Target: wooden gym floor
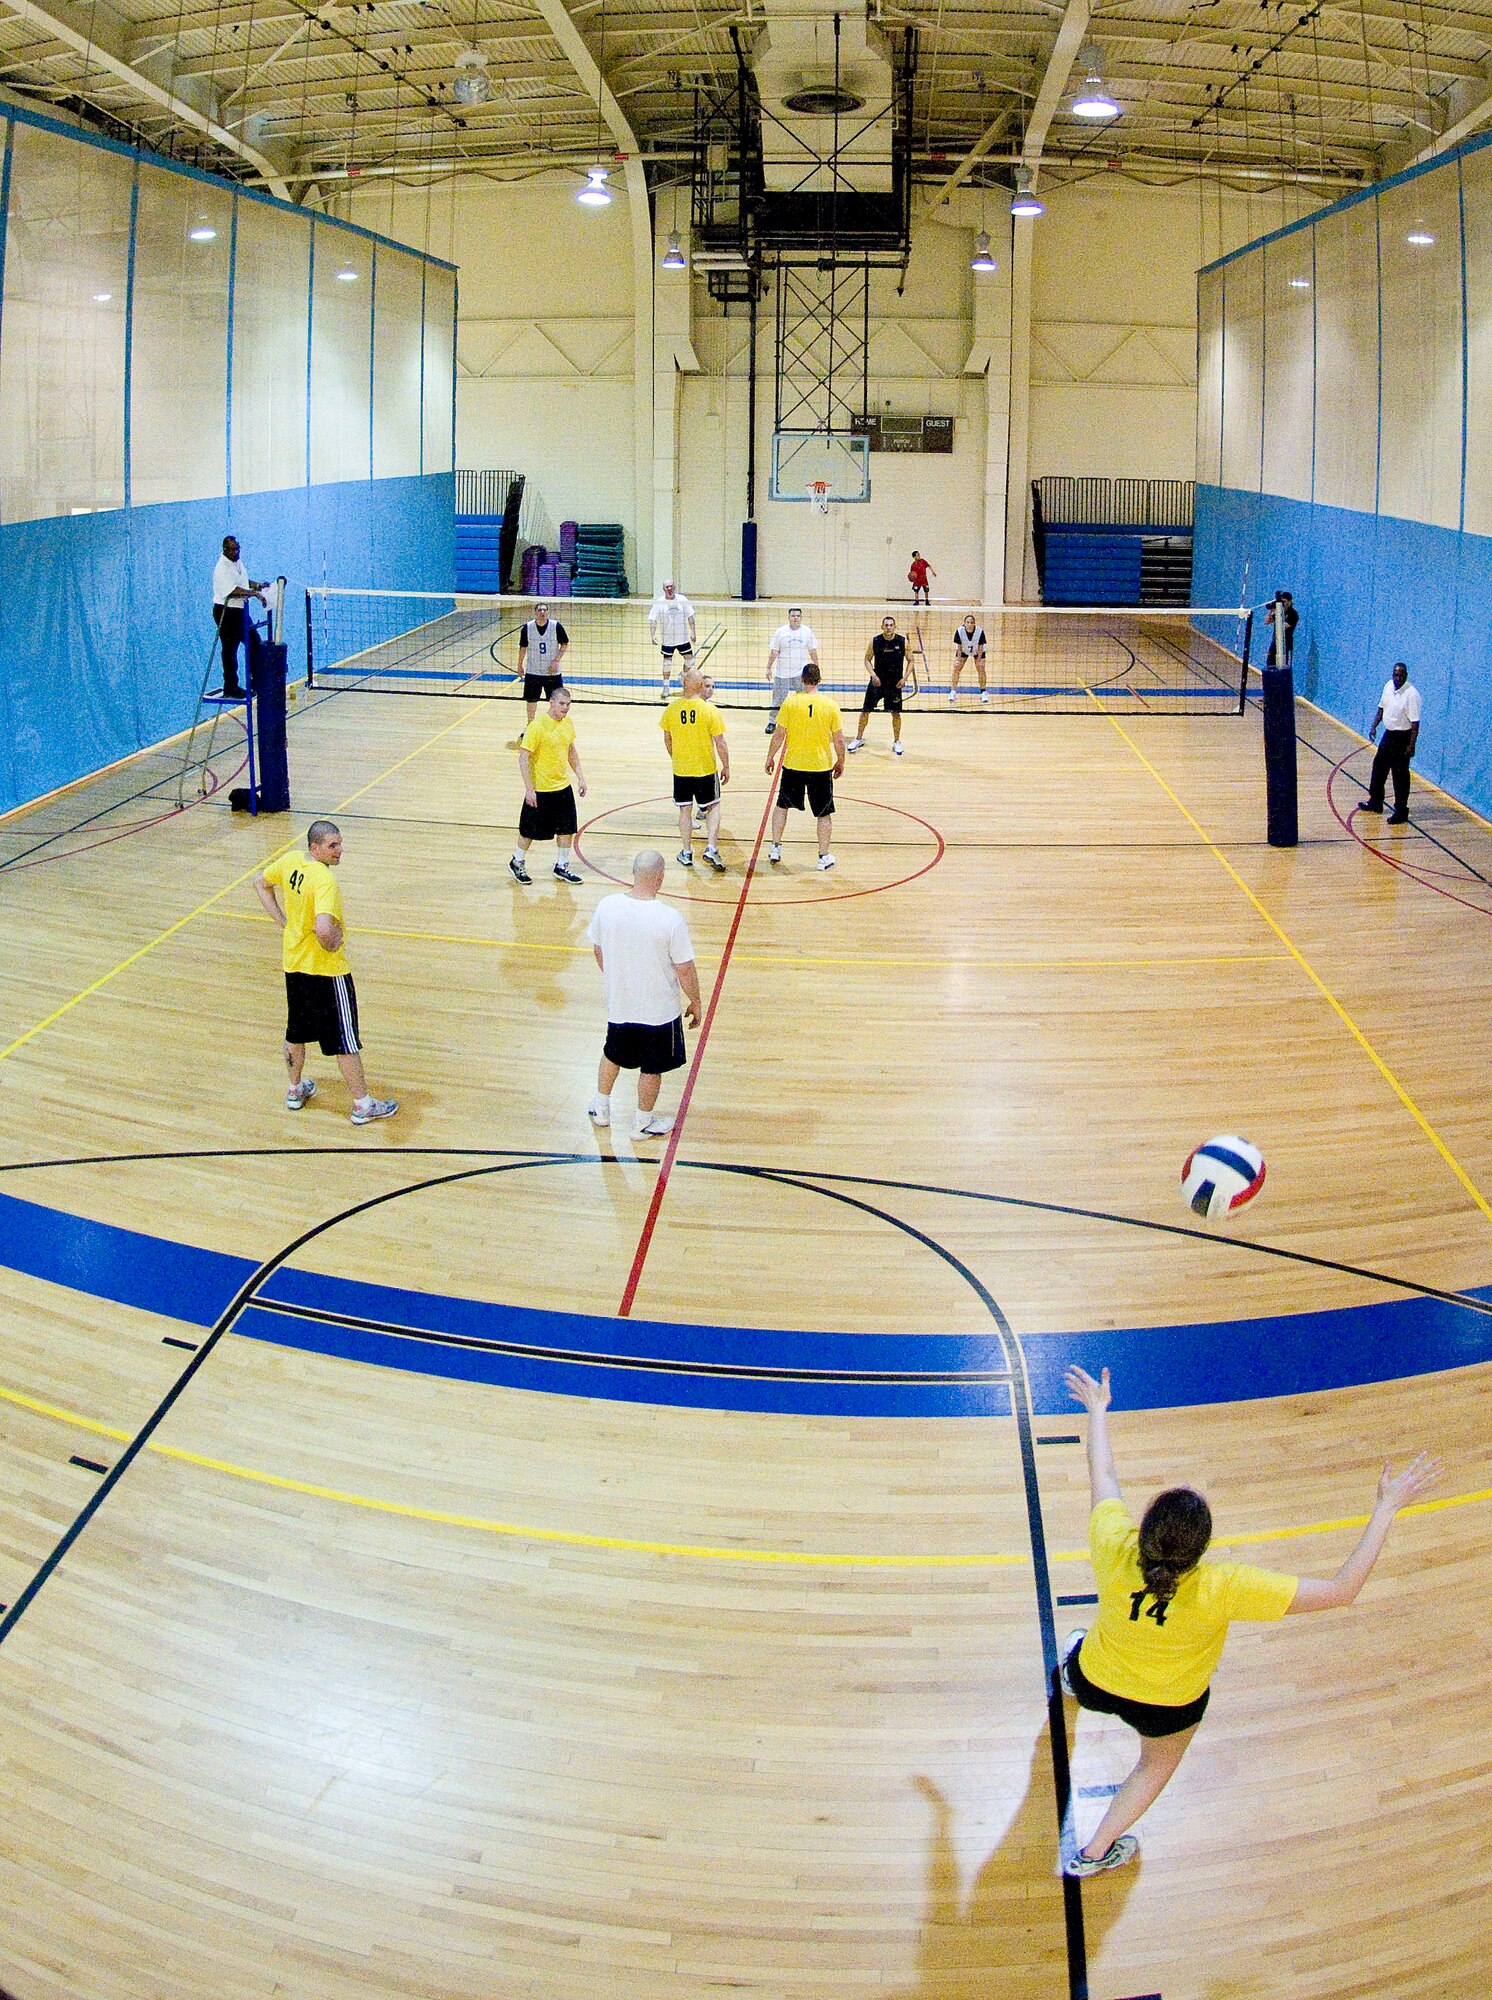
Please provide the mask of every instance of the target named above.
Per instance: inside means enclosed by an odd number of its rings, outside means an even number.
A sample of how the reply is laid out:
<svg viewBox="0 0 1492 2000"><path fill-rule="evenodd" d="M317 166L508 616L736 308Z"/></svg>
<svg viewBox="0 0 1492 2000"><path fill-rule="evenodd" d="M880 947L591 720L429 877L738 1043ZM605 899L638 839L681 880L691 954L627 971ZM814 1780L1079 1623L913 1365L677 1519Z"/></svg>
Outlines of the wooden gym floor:
<svg viewBox="0 0 1492 2000"><path fill-rule="evenodd" d="M909 713L900 763L880 717L842 784L833 876L815 875L802 822L782 869L749 868L767 800L760 715L732 713L725 878L668 877L691 923L710 1009L676 1146L639 1148L586 1122L602 1019L584 922L638 844L676 845L654 710L579 703L586 886L510 881L513 704L349 695L303 701L291 726L296 822L334 812L372 1082L402 1101L392 1124L355 1132L331 1063L304 1115L282 1111L278 944L248 884L292 829L206 804L154 825L150 759L0 826L0 1298L0 1694L7 1720L0 1808L0 1985L17 2000L383 2000L383 1996L817 2000L1243 2000L1484 1995L1491 1845L1487 1426L1492 1143L1485 1098L1492 831L1423 785L1403 834L1350 817L1367 761L1341 729L1302 709L1300 848L1265 846L1258 719ZM1115 1367L1121 1468L1133 1498L1183 1478L1207 1486L1223 1537L1269 1565L1327 1570L1342 1558L1384 1456L1429 1446L1448 1461L1444 1499L1404 1521L1356 1611L1234 1634L1206 1724L1127 1871L1065 1890L1054 1869L1068 1742L1051 1737L1051 1647L1086 1616L1084 1463L1059 1378L1068 1358ZM1222 1229L1193 1222L1176 1185L1189 1147L1230 1129L1262 1146L1270 1174L1258 1202ZM1134 1740L1068 1707L1075 1814L1091 1825Z"/></svg>

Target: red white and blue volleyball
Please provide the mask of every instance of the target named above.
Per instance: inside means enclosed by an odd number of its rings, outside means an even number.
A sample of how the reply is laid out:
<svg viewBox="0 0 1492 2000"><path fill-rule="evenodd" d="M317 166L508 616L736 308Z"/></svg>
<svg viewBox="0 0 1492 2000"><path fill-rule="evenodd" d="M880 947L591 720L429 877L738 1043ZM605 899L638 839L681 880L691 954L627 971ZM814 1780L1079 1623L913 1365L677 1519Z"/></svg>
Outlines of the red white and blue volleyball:
<svg viewBox="0 0 1492 2000"><path fill-rule="evenodd" d="M1181 1179L1184 1198L1194 1213L1212 1220L1239 1208L1253 1199L1263 1185L1267 1169L1261 1153L1250 1142L1234 1134L1213 1138L1196 1148L1184 1163Z"/></svg>

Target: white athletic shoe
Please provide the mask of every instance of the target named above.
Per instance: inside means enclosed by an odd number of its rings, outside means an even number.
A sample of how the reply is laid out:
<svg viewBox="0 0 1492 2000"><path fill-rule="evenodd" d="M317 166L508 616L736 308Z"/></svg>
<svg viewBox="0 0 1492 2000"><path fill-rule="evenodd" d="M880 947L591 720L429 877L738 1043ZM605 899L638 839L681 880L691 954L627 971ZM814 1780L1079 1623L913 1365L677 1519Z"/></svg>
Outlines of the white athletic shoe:
<svg viewBox="0 0 1492 2000"><path fill-rule="evenodd" d="M718 873L726 872L727 866L723 858L715 848L707 847L704 856L705 861L712 870Z"/></svg>
<svg viewBox="0 0 1492 2000"><path fill-rule="evenodd" d="M1138 1840L1133 1835L1126 1834L1118 1837L1102 1857L1089 1860L1079 1849L1063 1862L1063 1873L1070 1877L1084 1879L1098 1873L1124 1866L1132 1860L1138 1852Z"/></svg>
<svg viewBox="0 0 1492 2000"><path fill-rule="evenodd" d="M904 746L899 742L895 742L892 747L894 756L900 757L904 755Z"/></svg>
<svg viewBox="0 0 1492 2000"><path fill-rule="evenodd" d="M591 1100L587 1108L588 1115L592 1123L599 1127L609 1127L611 1120L611 1108L610 1099L597 1093Z"/></svg>
<svg viewBox="0 0 1492 2000"><path fill-rule="evenodd" d="M666 704L671 698L671 689L669 681L666 679L663 683L660 699Z"/></svg>
<svg viewBox="0 0 1492 2000"><path fill-rule="evenodd" d="M819 856L816 866L819 871L828 871L836 865L832 852L825 852Z"/></svg>
<svg viewBox="0 0 1492 2000"><path fill-rule="evenodd" d="M780 863L782 859L782 850L780 844L771 843L768 850L768 861L772 864Z"/></svg>
<svg viewBox="0 0 1492 2000"><path fill-rule="evenodd" d="M988 704L990 697L988 687L981 689L979 698L982 703Z"/></svg>
<svg viewBox="0 0 1492 2000"><path fill-rule="evenodd" d="M947 697L948 703L951 706L956 704L957 696L956 691L950 690Z"/></svg>
<svg viewBox="0 0 1492 2000"><path fill-rule="evenodd" d="M317 1085L313 1079L303 1079L299 1085L287 1087L286 1098L286 1110L291 1111L298 1111L304 1107L316 1093Z"/></svg>
<svg viewBox="0 0 1492 2000"><path fill-rule="evenodd" d="M1086 1628L1079 1628L1070 1633L1065 1641L1059 1669L1061 1685L1065 1693L1076 1698L1070 1679L1070 1667L1077 1654L1086 1635Z"/></svg>
<svg viewBox="0 0 1492 2000"><path fill-rule="evenodd" d="M673 1121L671 1117L661 1118L654 1114L645 1114L640 1111L635 1114L632 1131L632 1138L654 1138L668 1135L672 1128Z"/></svg>
<svg viewBox="0 0 1492 2000"><path fill-rule="evenodd" d="M391 1117L396 1114L399 1105L393 1100L382 1100L374 1098L364 1105L354 1104L351 1114L351 1121L354 1125L359 1126Z"/></svg>
<svg viewBox="0 0 1492 2000"><path fill-rule="evenodd" d="M847 746L847 750L849 754L854 754L864 747L864 738L857 737L851 740Z"/></svg>
<svg viewBox="0 0 1492 2000"><path fill-rule="evenodd" d="M680 849L675 857L681 867L693 869L694 859L692 849Z"/></svg>

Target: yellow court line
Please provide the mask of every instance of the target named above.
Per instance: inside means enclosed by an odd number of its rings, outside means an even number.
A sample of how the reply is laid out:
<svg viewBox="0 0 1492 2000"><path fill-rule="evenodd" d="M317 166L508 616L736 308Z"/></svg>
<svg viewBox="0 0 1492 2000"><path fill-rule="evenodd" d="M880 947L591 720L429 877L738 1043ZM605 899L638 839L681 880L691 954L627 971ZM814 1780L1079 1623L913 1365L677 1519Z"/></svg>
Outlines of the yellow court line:
<svg viewBox="0 0 1492 2000"><path fill-rule="evenodd" d="M120 976L260 872L275 855L285 852L295 842L285 841L223 887L28 1028L0 1050L0 1063ZM473 708L426 740L329 810L334 813L345 809L479 711Z"/></svg>
<svg viewBox="0 0 1492 2000"><path fill-rule="evenodd" d="M726 1547L655 1541L536 1527L385 1500L270 1473L151 1441L145 1449L157 1456L264 1487L373 1512L514 1539L593 1549L712 1561L749 1562L794 1566L899 1569L996 1568L1028 1567L1031 1559L1025 1554L994 1552L964 1554L873 1554ZM1218 1537L1211 1546L1220 1548L1247 1546L1365 1528L1370 1516L1357 1516ZM0 1402L127 1444L133 1433L0 1386ZM1412 1504L1401 1511L1404 1516L1431 1514L1492 1501L1492 1488ZM1087 1562L1087 1548L1050 1552L1049 1561L1063 1563Z"/></svg>
<svg viewBox="0 0 1492 2000"><path fill-rule="evenodd" d="M1380 1054L1349 1011L1322 978L1252 888L1208 834L1168 782L1138 747L1117 718L1104 709L1090 687L1084 690L1145 770L1149 773L1287 951L1353 1037L1485 1217L1492 1222L1492 1206L1384 1058Z"/></svg>
<svg viewBox="0 0 1492 2000"><path fill-rule="evenodd" d="M778 966L815 966L1023 970L1077 970L1144 969L1289 962L1288 952L1270 952L1132 959L989 959L897 956L872 957L736 954L734 962ZM583 955L591 956L590 945L497 938L471 934L449 934L359 924L351 935L443 943L481 948ZM268 925L269 917L254 912L220 909L215 914L222 920Z"/></svg>

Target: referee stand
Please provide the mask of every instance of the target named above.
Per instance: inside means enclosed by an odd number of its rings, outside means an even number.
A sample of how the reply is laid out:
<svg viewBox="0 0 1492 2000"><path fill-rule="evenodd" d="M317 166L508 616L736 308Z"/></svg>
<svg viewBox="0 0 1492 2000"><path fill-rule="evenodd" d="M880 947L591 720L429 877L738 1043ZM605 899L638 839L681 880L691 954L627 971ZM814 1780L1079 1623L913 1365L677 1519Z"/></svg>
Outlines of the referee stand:
<svg viewBox="0 0 1492 2000"><path fill-rule="evenodd" d="M228 712L242 710L248 783L229 792L229 805L235 811L278 813L290 810L286 737L288 659L283 637L285 577L280 576L267 591L266 624L262 631L246 607L244 628L245 668L243 694L229 694L223 686L220 632L215 632L205 665L192 723L187 733L176 791L176 804L182 807L188 771L199 768L198 798L210 796L208 777L215 754L219 724ZM207 728L205 751L198 757L199 735L205 721Z"/></svg>

